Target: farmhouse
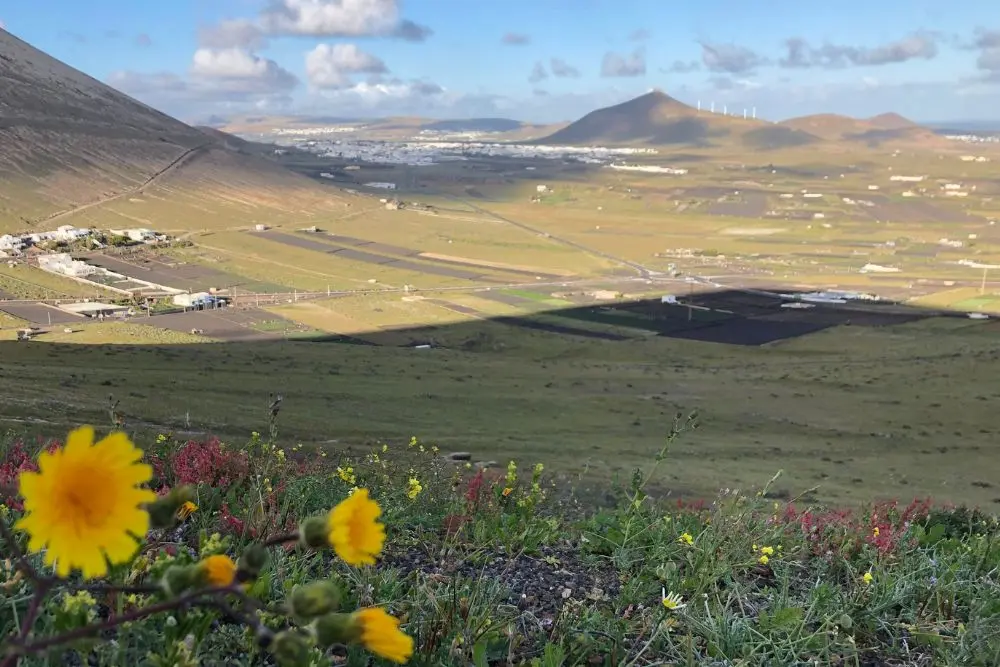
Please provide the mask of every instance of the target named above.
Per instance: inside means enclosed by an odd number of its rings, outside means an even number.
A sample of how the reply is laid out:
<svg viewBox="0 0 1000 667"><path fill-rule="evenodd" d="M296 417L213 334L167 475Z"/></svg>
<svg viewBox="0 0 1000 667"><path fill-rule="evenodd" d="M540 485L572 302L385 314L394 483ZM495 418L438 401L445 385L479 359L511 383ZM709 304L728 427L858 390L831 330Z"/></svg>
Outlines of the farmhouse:
<svg viewBox="0 0 1000 667"><path fill-rule="evenodd" d="M42 255L38 257L39 267L47 271L76 278L82 278L98 272L97 268L82 261L72 259L68 253L55 253L57 254Z"/></svg>

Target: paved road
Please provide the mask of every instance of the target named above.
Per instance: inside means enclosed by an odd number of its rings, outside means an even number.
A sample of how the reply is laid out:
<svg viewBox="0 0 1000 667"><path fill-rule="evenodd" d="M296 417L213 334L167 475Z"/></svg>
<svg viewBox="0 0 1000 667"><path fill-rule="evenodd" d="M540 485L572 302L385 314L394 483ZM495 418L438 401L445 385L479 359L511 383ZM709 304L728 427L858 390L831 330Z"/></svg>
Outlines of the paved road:
<svg viewBox="0 0 1000 667"><path fill-rule="evenodd" d="M211 142L187 150L162 169L153 174L141 184L117 194L107 197L70 209L59 212L36 221L32 224L55 222L69 216L94 207L128 196L142 193L144 189L154 184L159 180L199 155L206 149L216 144Z"/></svg>

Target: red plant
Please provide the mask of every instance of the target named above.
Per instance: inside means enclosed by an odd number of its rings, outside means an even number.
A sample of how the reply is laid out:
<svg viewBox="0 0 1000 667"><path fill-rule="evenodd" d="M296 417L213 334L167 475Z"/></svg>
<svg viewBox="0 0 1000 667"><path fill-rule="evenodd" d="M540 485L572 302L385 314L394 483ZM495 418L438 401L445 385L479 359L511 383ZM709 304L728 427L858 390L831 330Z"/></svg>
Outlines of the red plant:
<svg viewBox="0 0 1000 667"><path fill-rule="evenodd" d="M249 464L245 452L232 451L225 449L216 437L205 441L189 441L175 453L170 461L176 484L206 484L216 487L226 488L245 479L249 472Z"/></svg>
<svg viewBox="0 0 1000 667"><path fill-rule="evenodd" d="M469 481L465 496L466 500L473 509L478 506L484 479L484 473L483 469L479 469L477 472Z"/></svg>
<svg viewBox="0 0 1000 667"><path fill-rule="evenodd" d="M23 510L23 504L19 498L18 479L22 472L37 472L38 468L37 461L25 449L22 442L17 441L8 449L4 458L0 464L0 504L4 504L13 509L19 511ZM52 441L42 449L47 452L52 452L60 447L61 443L57 441Z"/></svg>

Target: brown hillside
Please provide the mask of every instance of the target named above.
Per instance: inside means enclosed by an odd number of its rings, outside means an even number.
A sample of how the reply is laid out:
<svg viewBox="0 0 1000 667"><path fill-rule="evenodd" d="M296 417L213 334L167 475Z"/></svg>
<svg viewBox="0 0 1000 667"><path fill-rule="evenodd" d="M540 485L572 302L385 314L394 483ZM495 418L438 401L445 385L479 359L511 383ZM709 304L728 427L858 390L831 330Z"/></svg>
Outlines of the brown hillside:
<svg viewBox="0 0 1000 667"><path fill-rule="evenodd" d="M778 125L794 130L803 131L827 140L835 140L840 139L849 134L860 134L876 128L865 121L837 114L816 114L781 121Z"/></svg>
<svg viewBox="0 0 1000 667"><path fill-rule="evenodd" d="M867 119L866 122L873 127L880 130L900 130L920 127L919 125L899 114L890 112L881 114Z"/></svg>
<svg viewBox="0 0 1000 667"><path fill-rule="evenodd" d="M239 154L241 140L194 128L151 108L45 54L7 32L0 29L0 231L48 225L55 215L66 212L93 217L103 202L158 186L168 180L175 184L183 183L182 172L205 160L213 161L220 170L213 174L213 182L225 181L230 172L238 175L234 182L260 184L261 178L278 178L298 185L295 191L309 190L318 196L340 201L332 191L270 163ZM283 208L295 208L295 202L285 201ZM248 178L249 171L259 173L259 177ZM184 215L183 205L173 212Z"/></svg>
<svg viewBox="0 0 1000 667"><path fill-rule="evenodd" d="M654 91L617 105L596 110L536 143L550 145L646 145L650 146L678 144L707 145L764 124L759 121L751 121L698 110L675 99L660 91Z"/></svg>

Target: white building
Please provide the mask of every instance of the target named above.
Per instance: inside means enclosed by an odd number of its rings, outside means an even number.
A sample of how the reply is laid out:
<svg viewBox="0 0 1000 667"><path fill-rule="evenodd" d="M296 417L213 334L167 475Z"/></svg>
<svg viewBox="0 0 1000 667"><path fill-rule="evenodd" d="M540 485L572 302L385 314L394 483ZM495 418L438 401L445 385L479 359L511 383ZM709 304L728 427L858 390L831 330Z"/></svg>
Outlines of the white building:
<svg viewBox="0 0 1000 667"><path fill-rule="evenodd" d="M0 236L0 250L5 250L17 252L21 251L25 245L24 241L21 237L5 234Z"/></svg>
<svg viewBox="0 0 1000 667"><path fill-rule="evenodd" d="M71 225L62 225L53 232L55 240L66 241L74 241L89 236L92 230L77 228Z"/></svg>
<svg viewBox="0 0 1000 667"><path fill-rule="evenodd" d="M370 182L362 184L367 187L392 190L396 190L396 184L388 182Z"/></svg>
<svg viewBox="0 0 1000 667"><path fill-rule="evenodd" d="M39 267L47 271L73 277L82 278L93 274L98 271L97 267L92 266L82 261L72 259L68 253L56 253L58 254L40 255L38 259Z"/></svg>
<svg viewBox="0 0 1000 667"><path fill-rule="evenodd" d="M198 292L196 293L189 293L177 294L173 296L173 301L174 305L186 308L195 307L202 307L214 304L215 298L207 292Z"/></svg>
<svg viewBox="0 0 1000 667"><path fill-rule="evenodd" d="M917 176L894 175L890 177L890 181L903 182L920 182L924 180L925 176L921 175Z"/></svg>

